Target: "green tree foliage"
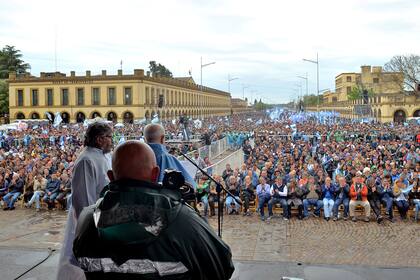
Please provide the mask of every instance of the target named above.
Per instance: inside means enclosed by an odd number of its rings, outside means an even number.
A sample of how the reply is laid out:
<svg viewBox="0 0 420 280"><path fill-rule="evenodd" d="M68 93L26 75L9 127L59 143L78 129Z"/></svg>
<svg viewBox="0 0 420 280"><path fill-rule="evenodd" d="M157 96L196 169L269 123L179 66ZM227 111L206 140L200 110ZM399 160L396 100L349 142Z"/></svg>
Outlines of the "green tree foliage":
<svg viewBox="0 0 420 280"><path fill-rule="evenodd" d="M9 101L8 86L7 82L4 80L0 80L0 114L5 115L3 114L8 113L9 109Z"/></svg>
<svg viewBox="0 0 420 280"><path fill-rule="evenodd" d="M400 81L397 79L394 81L401 85L402 89L410 90L411 91L415 89L415 85L420 83L420 55L409 54L411 55L399 55L392 57L392 59L384 65L384 70L390 72L401 72L404 76L404 80L402 86Z"/></svg>
<svg viewBox="0 0 420 280"><path fill-rule="evenodd" d="M314 94L310 94L303 97L303 102L304 106L316 106L318 103L318 96ZM319 96L319 102L321 105L322 101L323 101L321 96Z"/></svg>
<svg viewBox="0 0 420 280"><path fill-rule="evenodd" d="M154 75L158 74L162 77L173 77L172 72L163 65L159 63L156 63L156 61L150 61L149 64L149 68L153 76Z"/></svg>
<svg viewBox="0 0 420 280"><path fill-rule="evenodd" d="M14 71L18 73L19 74L25 73L29 68L30 70L30 65L22 60L22 56L23 56L20 51L21 50L18 50L13 46L6 45L0 52L0 79L7 79L10 71Z"/></svg>
<svg viewBox="0 0 420 280"><path fill-rule="evenodd" d="M367 90L368 96L368 97L372 97L373 95L374 94L372 89L366 89L361 85L359 83L356 87L355 85L350 92L350 93L347 94L349 100L351 101L363 98L363 91L366 90Z"/></svg>

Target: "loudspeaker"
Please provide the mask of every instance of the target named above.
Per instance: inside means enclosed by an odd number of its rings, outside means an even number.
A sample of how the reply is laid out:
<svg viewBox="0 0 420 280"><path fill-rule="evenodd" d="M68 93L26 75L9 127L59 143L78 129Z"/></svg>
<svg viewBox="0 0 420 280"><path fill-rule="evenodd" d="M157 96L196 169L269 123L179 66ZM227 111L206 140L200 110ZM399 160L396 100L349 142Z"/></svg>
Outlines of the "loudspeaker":
<svg viewBox="0 0 420 280"><path fill-rule="evenodd" d="M161 108L163 107L164 103L164 97L161 93L159 96L158 103L158 107Z"/></svg>

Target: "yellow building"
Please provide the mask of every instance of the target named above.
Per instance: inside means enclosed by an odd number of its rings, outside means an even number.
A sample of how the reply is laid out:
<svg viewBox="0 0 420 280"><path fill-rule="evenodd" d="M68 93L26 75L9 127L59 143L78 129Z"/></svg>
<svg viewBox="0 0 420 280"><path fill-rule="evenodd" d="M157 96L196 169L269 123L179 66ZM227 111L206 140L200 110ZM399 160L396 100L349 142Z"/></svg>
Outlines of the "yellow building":
<svg viewBox="0 0 420 280"><path fill-rule="evenodd" d="M404 77L402 73L388 72L383 72L382 67L376 66L361 66L361 73L342 73L335 77L336 88L335 92L327 92L322 95L323 103L320 105L319 110L326 111L338 111L343 117L350 118L371 118L383 122L397 121L398 122L404 121L410 117L420 117L420 98L416 94L403 92L403 83ZM361 98L357 100L349 100L348 95L354 87L367 90L374 93L366 99ZM317 111L316 106L305 108L310 111Z"/></svg>
<svg viewBox="0 0 420 280"><path fill-rule="evenodd" d="M402 73L388 72L383 72L382 67L378 66L361 66L361 73L342 73L335 77L335 91L337 95L338 101L346 101L349 99L347 97L354 87L359 87L371 91L375 94L391 94L400 93L402 90L402 88L404 77Z"/></svg>
<svg viewBox="0 0 420 280"><path fill-rule="evenodd" d="M238 98L232 98L231 100L232 112L233 114L244 113L252 111L252 108L248 106L248 104L247 100L245 100Z"/></svg>
<svg viewBox="0 0 420 280"><path fill-rule="evenodd" d="M46 119L46 113L54 114L60 112L64 122L81 122L87 118L101 117L116 122L131 122L136 119L151 118L157 114L162 119L174 119L181 115L193 117L220 116L231 114L231 98L229 93L211 88L198 86L191 77L183 78L170 78L155 76L150 76L149 71L145 74L143 69L135 69L133 74L123 74L121 69L116 75L108 75L104 69L100 75L92 75L88 70L84 76L75 75L73 70L69 76L60 72L50 73L41 72L40 77L35 77L30 75L18 76L14 73L9 73L9 104L10 120L23 119Z"/></svg>

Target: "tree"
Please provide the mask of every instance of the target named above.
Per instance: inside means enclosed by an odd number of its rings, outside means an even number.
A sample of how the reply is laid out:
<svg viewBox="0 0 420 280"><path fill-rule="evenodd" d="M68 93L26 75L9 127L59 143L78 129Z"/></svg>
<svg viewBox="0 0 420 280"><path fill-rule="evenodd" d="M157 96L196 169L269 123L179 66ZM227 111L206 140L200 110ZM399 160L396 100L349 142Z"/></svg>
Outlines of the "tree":
<svg viewBox="0 0 420 280"><path fill-rule="evenodd" d="M0 114L5 115L3 114L8 113L9 109L9 102L8 85L6 81L4 80L0 80Z"/></svg>
<svg viewBox="0 0 420 280"><path fill-rule="evenodd" d="M411 55L398 55L393 57L389 62L384 65L384 70L390 72L399 72L403 73L404 79L401 90L411 90L409 91L415 90L415 84L420 83L420 55L409 54ZM397 78L395 82L402 83Z"/></svg>
<svg viewBox="0 0 420 280"><path fill-rule="evenodd" d="M25 73L29 68L30 70L30 64L26 63L21 59L23 55L19 52L21 51L14 48L16 47L7 45L0 51L0 78L7 79L10 71L16 72L19 74Z"/></svg>
<svg viewBox="0 0 420 280"><path fill-rule="evenodd" d="M316 106L318 103L318 96L314 94L309 94L311 95L305 95L303 98L303 105L306 106ZM322 103L322 101L323 101L321 97L319 97L319 102Z"/></svg>
<svg viewBox="0 0 420 280"><path fill-rule="evenodd" d="M361 84L357 84L357 85L353 87L351 91L347 95L348 99L351 101L363 98L363 93L366 92L368 97L372 97L373 95L373 90L371 89L365 89L363 85Z"/></svg>
<svg viewBox="0 0 420 280"><path fill-rule="evenodd" d="M163 65L159 63L157 65L156 61L150 61L149 64L149 68L153 76L154 75L158 74L162 77L173 77L172 72Z"/></svg>

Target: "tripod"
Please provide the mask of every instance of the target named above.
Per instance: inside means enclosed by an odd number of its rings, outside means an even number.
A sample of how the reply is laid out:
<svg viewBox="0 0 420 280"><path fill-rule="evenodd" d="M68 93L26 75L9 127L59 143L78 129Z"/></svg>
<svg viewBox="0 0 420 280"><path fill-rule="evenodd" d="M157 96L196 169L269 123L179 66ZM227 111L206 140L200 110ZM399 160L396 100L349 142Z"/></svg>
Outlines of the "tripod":
<svg viewBox="0 0 420 280"><path fill-rule="evenodd" d="M194 161L181 151L180 150L180 154L192 164L213 182L216 184L216 188L218 205L218 235L221 239L222 237L222 224L223 208L221 204L222 204L220 197L221 192L224 191L229 195L232 196L235 201L240 205L242 205L242 202L238 199L228 190L220 183L218 182L211 176L194 162Z"/></svg>

